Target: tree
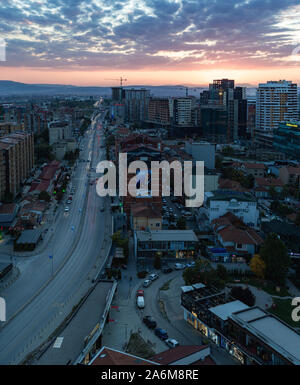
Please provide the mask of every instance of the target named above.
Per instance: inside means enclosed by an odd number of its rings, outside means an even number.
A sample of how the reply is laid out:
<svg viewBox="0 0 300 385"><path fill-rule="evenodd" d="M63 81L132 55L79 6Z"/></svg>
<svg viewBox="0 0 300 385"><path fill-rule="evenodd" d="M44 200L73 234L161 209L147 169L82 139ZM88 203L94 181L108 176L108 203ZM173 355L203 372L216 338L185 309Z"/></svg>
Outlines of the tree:
<svg viewBox="0 0 300 385"><path fill-rule="evenodd" d="M184 217L180 217L179 219L178 217L177 224L177 229L181 230L185 230L186 228L186 219Z"/></svg>
<svg viewBox="0 0 300 385"><path fill-rule="evenodd" d="M161 269L161 259L159 255L156 255L155 257L154 264L154 268L157 269Z"/></svg>
<svg viewBox="0 0 300 385"><path fill-rule="evenodd" d="M252 272L259 278L264 279L265 275L266 265L265 263L260 256L261 255L255 254L252 258L250 262L250 267Z"/></svg>
<svg viewBox="0 0 300 385"><path fill-rule="evenodd" d="M295 224L298 226L300 226L300 210L297 214L295 221Z"/></svg>
<svg viewBox="0 0 300 385"><path fill-rule="evenodd" d="M272 200L273 198L273 200L277 199L278 195L278 194L274 186L271 186L269 189L269 194Z"/></svg>
<svg viewBox="0 0 300 385"><path fill-rule="evenodd" d="M255 302L255 297L249 288L244 288L240 286L234 286L231 290L230 295L237 300L239 300L249 306L254 306Z"/></svg>
<svg viewBox="0 0 300 385"><path fill-rule="evenodd" d="M290 260L287 249L285 245L279 238L276 233L269 233L267 238L263 244L260 249L260 255L262 259L266 265L265 274L266 279L271 280L275 284L283 286L284 285L290 262Z"/></svg>
<svg viewBox="0 0 300 385"><path fill-rule="evenodd" d="M218 263L216 273L218 277L219 278L224 281L226 281L227 277L228 277L227 270L223 265L219 264Z"/></svg>
<svg viewBox="0 0 300 385"><path fill-rule="evenodd" d="M47 202L50 202L51 198L48 192L46 191L41 191L39 195L39 200L43 200Z"/></svg>

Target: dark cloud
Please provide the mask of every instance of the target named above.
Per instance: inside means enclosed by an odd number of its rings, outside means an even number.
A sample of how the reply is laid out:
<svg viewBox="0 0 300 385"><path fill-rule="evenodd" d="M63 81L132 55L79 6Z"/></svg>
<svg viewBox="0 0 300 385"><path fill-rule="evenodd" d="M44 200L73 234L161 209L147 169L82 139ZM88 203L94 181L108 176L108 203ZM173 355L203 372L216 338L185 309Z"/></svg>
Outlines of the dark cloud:
<svg viewBox="0 0 300 385"><path fill-rule="evenodd" d="M14 66L24 65L40 67L65 67L69 65L106 67L110 69L115 68L154 68L164 66L178 68L211 63L224 64L232 62L261 65L282 65L280 59L289 56L293 48L291 41L291 31L286 27L278 27L279 15L290 7L299 4L299 0L247 0L183 0L179 1L157 0L129 0L125 1L101 0L51 0L46 3L36 1L24 0L22 8L17 1L11 0L8 6L0 5L0 32L7 42L7 64Z"/></svg>

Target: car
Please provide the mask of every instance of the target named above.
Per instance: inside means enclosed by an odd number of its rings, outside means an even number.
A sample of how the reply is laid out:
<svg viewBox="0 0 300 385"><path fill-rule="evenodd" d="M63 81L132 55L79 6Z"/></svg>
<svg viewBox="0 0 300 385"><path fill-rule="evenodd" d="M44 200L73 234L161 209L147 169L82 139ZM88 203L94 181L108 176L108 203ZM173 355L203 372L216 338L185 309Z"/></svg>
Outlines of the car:
<svg viewBox="0 0 300 385"><path fill-rule="evenodd" d="M72 202L72 198L71 194L68 198L68 200L71 200Z"/></svg>
<svg viewBox="0 0 300 385"><path fill-rule="evenodd" d="M65 212L69 212L70 209L67 205L64 210Z"/></svg>
<svg viewBox="0 0 300 385"><path fill-rule="evenodd" d="M162 272L166 274L172 272L173 270L171 267L167 266L168 267L163 267Z"/></svg>
<svg viewBox="0 0 300 385"><path fill-rule="evenodd" d="M192 262L188 262L186 265L186 267L191 267L195 266L195 262L193 260Z"/></svg>
<svg viewBox="0 0 300 385"><path fill-rule="evenodd" d="M144 290L143 290L139 289L141 290L137 290L136 294L137 298L139 296L144 296Z"/></svg>
<svg viewBox="0 0 300 385"><path fill-rule="evenodd" d="M185 265L180 263L176 263L175 262L174 267L176 270L181 270L185 268Z"/></svg>
<svg viewBox="0 0 300 385"><path fill-rule="evenodd" d="M151 285L152 281L149 279L148 279L144 281L143 286L147 288L148 287Z"/></svg>
<svg viewBox="0 0 300 385"><path fill-rule="evenodd" d="M175 341L177 340L171 338L167 338L165 341L166 344L171 348L173 348L179 345L178 341Z"/></svg>
<svg viewBox="0 0 300 385"><path fill-rule="evenodd" d="M146 325L147 327L151 329L155 329L157 325L156 321L150 316L145 316L144 318L143 316L143 321Z"/></svg>
<svg viewBox="0 0 300 385"><path fill-rule="evenodd" d="M159 276L156 274L154 273L149 275L149 280L153 281L157 279L158 279Z"/></svg>
<svg viewBox="0 0 300 385"><path fill-rule="evenodd" d="M166 331L166 330L159 328L155 328L154 333L155 331L155 335L156 335L162 340L164 340L168 339L168 335Z"/></svg>
<svg viewBox="0 0 300 385"><path fill-rule="evenodd" d="M69 204L73 203L72 202L72 201L68 199L66 203Z"/></svg>
<svg viewBox="0 0 300 385"><path fill-rule="evenodd" d="M141 309L144 308L145 305L144 296L138 296L137 299L137 307Z"/></svg>
<svg viewBox="0 0 300 385"><path fill-rule="evenodd" d="M123 264L121 265L122 269L126 270L127 269L127 265Z"/></svg>

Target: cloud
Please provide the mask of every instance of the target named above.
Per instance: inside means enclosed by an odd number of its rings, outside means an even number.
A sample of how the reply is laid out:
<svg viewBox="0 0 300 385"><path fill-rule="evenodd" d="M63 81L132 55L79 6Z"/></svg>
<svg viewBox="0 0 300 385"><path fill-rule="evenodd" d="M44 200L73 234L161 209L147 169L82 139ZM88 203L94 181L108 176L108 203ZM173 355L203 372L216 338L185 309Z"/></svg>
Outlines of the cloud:
<svg viewBox="0 0 300 385"><path fill-rule="evenodd" d="M6 65L17 66L66 68L70 66L85 67L141 69L146 68L195 69L209 68L212 64L219 66L233 64L245 67L258 66L279 66L289 64L294 65L297 58L291 54L296 45L295 36L299 36L300 45L300 7L297 0L214 0L128 0L124 1L102 0L41 0L37 1L29 0L11 0L8 5L0 5L0 36L7 41L7 60ZM288 21L293 15L293 27Z"/></svg>

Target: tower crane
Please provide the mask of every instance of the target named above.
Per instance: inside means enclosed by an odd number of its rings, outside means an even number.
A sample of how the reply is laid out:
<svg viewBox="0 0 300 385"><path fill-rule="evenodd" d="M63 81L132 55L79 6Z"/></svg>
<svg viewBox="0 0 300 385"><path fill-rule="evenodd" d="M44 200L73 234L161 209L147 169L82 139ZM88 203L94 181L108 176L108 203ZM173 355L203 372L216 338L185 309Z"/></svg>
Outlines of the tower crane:
<svg viewBox="0 0 300 385"><path fill-rule="evenodd" d="M126 79L121 76L120 78L108 79L104 79L107 80L116 80L120 81L120 85L122 88L123 82L127 81L127 79Z"/></svg>

